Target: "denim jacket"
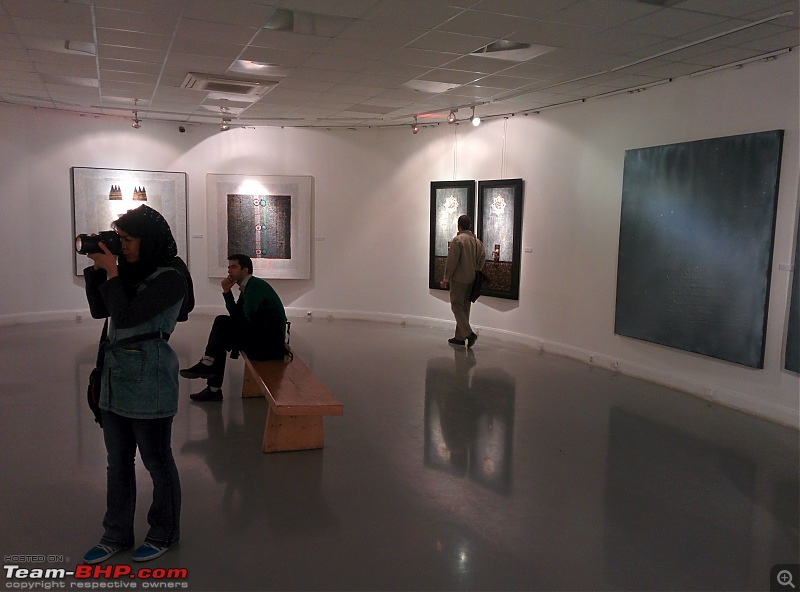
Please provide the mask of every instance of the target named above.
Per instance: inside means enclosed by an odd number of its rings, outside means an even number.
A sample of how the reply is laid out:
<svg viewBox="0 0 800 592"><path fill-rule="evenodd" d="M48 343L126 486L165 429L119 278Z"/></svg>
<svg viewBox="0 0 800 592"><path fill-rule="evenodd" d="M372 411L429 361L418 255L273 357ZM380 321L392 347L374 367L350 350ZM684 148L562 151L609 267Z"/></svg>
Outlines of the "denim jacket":
<svg viewBox="0 0 800 592"><path fill-rule="evenodd" d="M176 354L164 338L154 338L115 348L114 343L122 339L160 331L166 334L171 334L176 325L182 302L179 301L146 321L133 327L116 329L111 321L109 328L109 340L104 359L99 407L125 417L143 419L170 417L177 413L178 395L178 378L179 362ZM168 267L162 267L145 279L137 289L142 291L149 282L162 273L178 272Z"/></svg>

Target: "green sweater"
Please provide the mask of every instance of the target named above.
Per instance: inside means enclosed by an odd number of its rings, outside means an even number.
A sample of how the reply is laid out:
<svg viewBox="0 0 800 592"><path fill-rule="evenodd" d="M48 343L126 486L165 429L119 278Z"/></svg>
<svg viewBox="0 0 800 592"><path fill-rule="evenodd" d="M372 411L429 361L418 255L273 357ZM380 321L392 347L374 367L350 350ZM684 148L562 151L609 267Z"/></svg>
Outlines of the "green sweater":
<svg viewBox="0 0 800 592"><path fill-rule="evenodd" d="M249 322L253 322L259 309L269 308L277 310L283 322L285 334L286 316L284 307L278 295L269 283L262 279L254 276L250 276L240 297L240 303L245 319ZM226 308L232 316L237 314L237 305L232 292L223 292Z"/></svg>

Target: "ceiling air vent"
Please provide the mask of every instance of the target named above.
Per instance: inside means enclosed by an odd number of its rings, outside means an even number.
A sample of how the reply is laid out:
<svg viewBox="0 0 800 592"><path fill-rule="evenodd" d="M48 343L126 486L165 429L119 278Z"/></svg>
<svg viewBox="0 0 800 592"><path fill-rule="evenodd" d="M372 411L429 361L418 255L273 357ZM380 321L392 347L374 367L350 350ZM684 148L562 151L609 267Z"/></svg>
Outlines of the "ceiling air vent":
<svg viewBox="0 0 800 592"><path fill-rule="evenodd" d="M196 73L188 73L181 86L182 88L244 96L262 95L277 83L275 81L263 80L248 80L232 78L228 78L220 76Z"/></svg>

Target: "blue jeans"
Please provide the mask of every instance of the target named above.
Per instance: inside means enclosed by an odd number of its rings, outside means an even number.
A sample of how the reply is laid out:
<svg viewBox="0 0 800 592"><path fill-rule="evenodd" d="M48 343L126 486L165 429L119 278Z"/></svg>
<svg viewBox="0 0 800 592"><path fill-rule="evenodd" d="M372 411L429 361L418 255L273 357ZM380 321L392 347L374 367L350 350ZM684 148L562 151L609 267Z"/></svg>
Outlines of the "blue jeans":
<svg viewBox="0 0 800 592"><path fill-rule="evenodd" d="M153 499L148 514L149 531L144 541L161 546L168 546L178 542L181 500L180 480L171 449L171 437L172 417L153 419L132 419L104 410L102 414L104 439L107 452L107 507L103 522L104 530L101 543L129 548L134 542L134 518L136 496L135 454L138 447L144 465L150 474L153 484Z"/></svg>

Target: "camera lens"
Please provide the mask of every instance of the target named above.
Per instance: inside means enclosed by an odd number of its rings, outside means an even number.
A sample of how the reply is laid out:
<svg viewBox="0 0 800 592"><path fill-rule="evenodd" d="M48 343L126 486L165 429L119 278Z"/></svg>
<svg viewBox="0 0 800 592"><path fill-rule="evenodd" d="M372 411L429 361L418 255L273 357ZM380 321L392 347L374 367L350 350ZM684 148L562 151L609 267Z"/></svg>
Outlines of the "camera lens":
<svg viewBox="0 0 800 592"><path fill-rule="evenodd" d="M122 255L121 242L116 232L112 231L102 231L96 235L81 234L76 237L75 242L75 246L77 253L86 255L103 252L99 245L101 241L111 253L115 255Z"/></svg>

